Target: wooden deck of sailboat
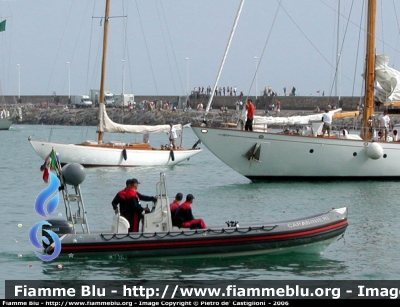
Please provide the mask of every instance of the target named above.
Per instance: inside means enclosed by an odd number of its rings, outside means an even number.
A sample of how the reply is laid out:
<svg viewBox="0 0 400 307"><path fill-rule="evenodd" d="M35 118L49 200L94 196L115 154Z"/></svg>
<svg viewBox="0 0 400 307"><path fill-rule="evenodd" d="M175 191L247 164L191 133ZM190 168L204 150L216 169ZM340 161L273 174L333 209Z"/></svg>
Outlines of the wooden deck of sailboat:
<svg viewBox="0 0 400 307"><path fill-rule="evenodd" d="M133 143L129 144L129 143L116 142L112 142L101 144L96 143L98 142L85 142L81 144L76 144L79 145L101 148L118 148L130 150L169 150L171 149L167 146L159 148L155 148L150 146L150 144L142 143ZM182 148L176 147L173 151L188 150Z"/></svg>

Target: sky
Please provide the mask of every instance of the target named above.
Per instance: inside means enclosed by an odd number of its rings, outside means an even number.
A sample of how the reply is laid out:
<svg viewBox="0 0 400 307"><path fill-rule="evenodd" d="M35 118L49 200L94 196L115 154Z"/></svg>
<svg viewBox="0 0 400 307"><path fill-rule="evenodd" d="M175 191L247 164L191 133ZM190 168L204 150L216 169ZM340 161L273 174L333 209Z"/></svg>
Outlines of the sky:
<svg viewBox="0 0 400 307"><path fill-rule="evenodd" d="M269 86L281 96L285 86L288 92L295 86L297 95L311 96L358 96L363 95L362 76L365 53L365 8L367 0L245 0L217 86L236 87L246 95L261 95L264 88ZM111 0L105 88L116 94L126 93L138 95L185 95L196 87L214 87L241 0ZM0 33L0 95L76 95L89 94L90 89L100 89L100 76L105 0L0 0L0 21L6 20L6 30ZM390 59L389 65L400 71L400 3L396 0L384 0L377 3L377 54L386 53Z"/></svg>

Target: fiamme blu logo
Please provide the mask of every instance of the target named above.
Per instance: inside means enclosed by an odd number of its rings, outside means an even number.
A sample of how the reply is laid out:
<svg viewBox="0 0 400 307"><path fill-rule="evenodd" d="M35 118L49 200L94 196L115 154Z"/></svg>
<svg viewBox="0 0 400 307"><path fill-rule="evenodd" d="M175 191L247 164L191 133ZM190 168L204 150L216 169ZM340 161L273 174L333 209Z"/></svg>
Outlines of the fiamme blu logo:
<svg viewBox="0 0 400 307"><path fill-rule="evenodd" d="M45 218L50 216L54 212L58 205L59 201L59 197L58 190L60 182L56 175L49 171L49 183L46 189L39 193L35 202L35 206L34 206L36 213ZM47 232L53 241L52 246L54 246L53 252L49 255L45 255L39 252L35 252L37 257L44 261L50 261L55 259L60 254L61 250L61 242L57 234L52 231L53 230L43 229L43 231ZM41 243L38 239L37 232L43 225L52 226L49 222L44 220L37 223L32 227L29 233L29 237L31 242L35 247L43 250L43 247ZM50 241L47 237L42 235L41 238L45 244L50 245Z"/></svg>

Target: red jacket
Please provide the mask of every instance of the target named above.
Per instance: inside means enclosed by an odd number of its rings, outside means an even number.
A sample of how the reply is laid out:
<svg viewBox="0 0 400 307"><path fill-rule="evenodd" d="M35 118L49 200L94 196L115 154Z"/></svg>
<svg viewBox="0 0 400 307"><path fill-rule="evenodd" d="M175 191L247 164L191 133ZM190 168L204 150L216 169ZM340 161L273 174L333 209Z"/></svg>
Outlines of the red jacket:
<svg viewBox="0 0 400 307"><path fill-rule="evenodd" d="M179 206L179 203L174 200L169 206L170 206L171 215L173 216L173 215L175 211Z"/></svg>
<svg viewBox="0 0 400 307"><path fill-rule="evenodd" d="M190 220L194 220L193 213L192 215L191 203L189 202L185 202L181 204L175 212L174 217L175 220L179 227L182 223L192 221Z"/></svg>
<svg viewBox="0 0 400 307"><path fill-rule="evenodd" d="M139 193L135 190L127 187L123 190L117 193L112 202L113 209L117 209L119 203L120 207L120 211L121 215L125 217L129 221L130 225L129 231L138 232L139 228L140 216L144 209L139 203L139 200L150 201L155 199L151 196L146 196Z"/></svg>
<svg viewBox="0 0 400 307"><path fill-rule="evenodd" d="M255 108L253 104L251 103L247 104L246 103L247 114L247 118L252 119L254 118L254 114Z"/></svg>

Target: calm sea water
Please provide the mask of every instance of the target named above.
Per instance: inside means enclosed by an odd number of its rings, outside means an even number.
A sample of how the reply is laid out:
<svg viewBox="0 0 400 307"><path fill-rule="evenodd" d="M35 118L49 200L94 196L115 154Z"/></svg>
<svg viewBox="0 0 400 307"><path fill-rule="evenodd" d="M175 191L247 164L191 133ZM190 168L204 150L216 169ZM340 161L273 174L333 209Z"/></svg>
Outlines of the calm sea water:
<svg viewBox="0 0 400 307"><path fill-rule="evenodd" d="M100 168L86 169L86 178L81 186L91 229L110 229L113 215L111 201L117 191L123 188L126 178L137 177L141 183L138 190L144 194L153 195L161 172L166 172L170 199L178 192L194 194L196 198L193 207L194 215L203 218L208 225L221 224L229 220L236 220L243 224L247 222L262 221L303 216L325 211L333 207L347 206L349 210L349 226L343 239L332 244L320 255L259 256L255 257L180 259L113 259L98 257L75 258L60 257L51 262L42 262L35 255L36 248L29 242L28 233L32 225L43 219L33 210L37 195L47 186L43 181L39 167L43 162L30 146L28 136L38 139L73 143L96 138L95 127L70 127L56 126L14 125L10 131L0 131L0 178L3 229L0 235L0 297L4 298L4 279L26 279L35 280L49 279L96 280L120 279L229 280L245 279L250 280L339 280L400 279L400 245L399 182L335 182L313 183L304 182L254 183L227 167L206 149L186 162L174 167L116 168ZM106 142L110 138L128 142L141 141L141 136L123 135L106 135ZM190 129L185 129L183 146L190 147L198 140ZM167 142L167 134L149 137L154 147ZM63 214L64 209L61 201L54 215ZM62 270L57 267L58 263L63 265Z"/></svg>

